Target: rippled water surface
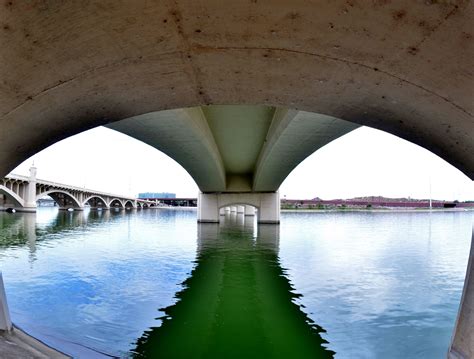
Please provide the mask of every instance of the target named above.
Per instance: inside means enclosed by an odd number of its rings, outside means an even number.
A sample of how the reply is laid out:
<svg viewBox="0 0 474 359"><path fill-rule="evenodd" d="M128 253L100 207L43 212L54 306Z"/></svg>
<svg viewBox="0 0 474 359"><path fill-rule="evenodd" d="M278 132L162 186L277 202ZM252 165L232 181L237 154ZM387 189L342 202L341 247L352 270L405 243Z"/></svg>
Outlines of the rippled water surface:
<svg viewBox="0 0 474 359"><path fill-rule="evenodd" d="M265 225L257 226L252 217L233 214L224 218L220 225L197 225L195 211L157 209L135 212L58 212L52 209L41 209L35 214L0 214L0 267L3 273L13 321L24 330L76 357L89 358L110 356L148 358L272 358L445 358L459 304L471 239L473 212L420 212L386 213L369 212L283 213L281 226Z"/></svg>

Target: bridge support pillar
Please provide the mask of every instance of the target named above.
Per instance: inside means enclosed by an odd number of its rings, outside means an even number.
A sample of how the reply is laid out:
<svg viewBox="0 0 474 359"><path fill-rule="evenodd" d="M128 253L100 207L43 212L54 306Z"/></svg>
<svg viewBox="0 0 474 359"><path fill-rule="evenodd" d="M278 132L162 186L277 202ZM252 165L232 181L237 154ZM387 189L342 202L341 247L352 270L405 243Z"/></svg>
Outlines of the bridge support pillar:
<svg viewBox="0 0 474 359"><path fill-rule="evenodd" d="M198 223L219 223L219 217L218 194L211 194L199 193L198 198Z"/></svg>
<svg viewBox="0 0 474 359"><path fill-rule="evenodd" d="M255 214L255 207L249 205L245 205L245 216L254 216Z"/></svg>
<svg viewBox="0 0 474 359"><path fill-rule="evenodd" d="M474 229L471 244L471 249L463 292L461 300L459 312L450 349L448 355L448 359L461 359L474 358L474 275Z"/></svg>
<svg viewBox="0 0 474 359"><path fill-rule="evenodd" d="M28 184L26 187L25 199L24 203L24 207L20 209L19 210L27 212L35 212L37 207L36 200L36 175L37 171L36 167L32 166L29 170L30 171L30 175Z"/></svg>
<svg viewBox="0 0 474 359"><path fill-rule="evenodd" d="M198 197L198 222L203 223L219 223L220 208L230 207L236 211L242 211L235 207L243 207L244 204L258 209L258 223L276 224L280 224L280 201L278 192L272 192L270 193L200 193Z"/></svg>
<svg viewBox="0 0 474 359"><path fill-rule="evenodd" d="M10 317L9 310L7 302L6 294L5 290L2 275L0 271L0 330L5 331L11 331L12 329L12 323Z"/></svg>

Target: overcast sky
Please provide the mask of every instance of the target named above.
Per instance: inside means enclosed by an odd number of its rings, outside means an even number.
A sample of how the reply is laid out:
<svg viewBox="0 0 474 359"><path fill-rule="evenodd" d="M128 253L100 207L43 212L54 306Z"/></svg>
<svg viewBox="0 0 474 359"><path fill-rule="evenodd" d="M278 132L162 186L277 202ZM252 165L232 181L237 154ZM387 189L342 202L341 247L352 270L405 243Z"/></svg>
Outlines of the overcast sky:
<svg viewBox="0 0 474 359"><path fill-rule="evenodd" d="M397 197L428 198L430 194L430 182L432 198L451 200L474 200L474 183L466 176L449 164L425 149L381 131L362 127L334 141L313 154L300 164L288 177L280 188L281 197L304 199L318 197L327 199L374 195ZM174 192L180 197L196 197L199 189L187 172L176 162L157 150L137 140L107 128L99 127L61 141L40 152L17 167L12 173L27 175L33 160L38 170L37 178L119 194L136 195L140 192Z"/></svg>

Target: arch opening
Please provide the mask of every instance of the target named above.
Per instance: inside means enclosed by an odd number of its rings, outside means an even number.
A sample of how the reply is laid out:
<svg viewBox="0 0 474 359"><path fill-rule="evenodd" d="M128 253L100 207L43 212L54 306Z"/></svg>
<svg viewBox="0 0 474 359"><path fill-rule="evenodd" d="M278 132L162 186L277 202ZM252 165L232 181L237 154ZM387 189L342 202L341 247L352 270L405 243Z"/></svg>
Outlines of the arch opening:
<svg viewBox="0 0 474 359"><path fill-rule="evenodd" d="M6 209L4 210L20 208L24 207L24 200L14 192L10 189L5 186L1 185L0 186L0 209Z"/></svg>
<svg viewBox="0 0 474 359"><path fill-rule="evenodd" d="M135 208L135 206L133 202L129 200L127 200L126 202L125 200L124 208L126 209L130 209Z"/></svg>
<svg viewBox="0 0 474 359"><path fill-rule="evenodd" d="M83 209L83 206L75 196L71 194L66 191L58 190L50 190L45 192L44 192L39 195L37 195L36 200L37 202L41 198L47 196L51 197L62 211L62 209L66 210L71 209L78 210Z"/></svg>
<svg viewBox="0 0 474 359"><path fill-rule="evenodd" d="M362 121L347 121L338 117L274 106L215 105L152 112L109 123L108 127L148 144L164 153L179 164L189 173L202 192L259 192L276 191L291 171L308 156L332 141L356 129ZM249 133L255 125L258 133L248 140L243 140L237 130L241 126L241 133ZM417 138L411 140L436 154L441 151L433 151L431 146ZM241 123L235 120L246 116L250 121ZM449 162L456 165L452 158L443 157ZM401 135L389 128L387 132ZM233 142L227 143L229 138L234 138ZM409 140L409 136L400 136ZM183 142L189 147L182 147Z"/></svg>
<svg viewBox="0 0 474 359"><path fill-rule="evenodd" d="M125 208L124 203L120 200L116 198L110 201L109 206L112 209L121 209Z"/></svg>
<svg viewBox="0 0 474 359"><path fill-rule="evenodd" d="M95 195L93 196L91 196L85 200L83 204L84 206L87 205L91 208L90 209L96 210L101 209L108 209L109 205L108 207L106 200L103 197Z"/></svg>

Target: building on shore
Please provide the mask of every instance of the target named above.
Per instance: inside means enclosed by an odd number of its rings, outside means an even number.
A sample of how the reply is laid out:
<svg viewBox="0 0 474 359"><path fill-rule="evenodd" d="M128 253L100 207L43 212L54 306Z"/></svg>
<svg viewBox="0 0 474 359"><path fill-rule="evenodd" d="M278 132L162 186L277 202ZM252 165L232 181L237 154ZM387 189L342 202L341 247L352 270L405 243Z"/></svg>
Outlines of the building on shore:
<svg viewBox="0 0 474 359"><path fill-rule="evenodd" d="M138 198L143 199L158 199L156 198L165 199L172 199L176 198L176 194L175 193L161 192L147 192L143 193L139 193Z"/></svg>
<svg viewBox="0 0 474 359"><path fill-rule="evenodd" d="M385 209L408 208L408 209L419 208L429 209L430 207L434 209L459 208L466 208L474 209L474 201L458 202L460 201L431 200L431 204L429 199L392 198L388 198L380 196L372 196L368 197L360 197L349 199L340 199L324 200L318 197L311 199L304 200L298 199L281 199L281 209L368 209L377 209L375 208Z"/></svg>

